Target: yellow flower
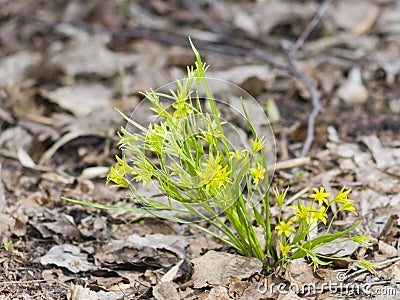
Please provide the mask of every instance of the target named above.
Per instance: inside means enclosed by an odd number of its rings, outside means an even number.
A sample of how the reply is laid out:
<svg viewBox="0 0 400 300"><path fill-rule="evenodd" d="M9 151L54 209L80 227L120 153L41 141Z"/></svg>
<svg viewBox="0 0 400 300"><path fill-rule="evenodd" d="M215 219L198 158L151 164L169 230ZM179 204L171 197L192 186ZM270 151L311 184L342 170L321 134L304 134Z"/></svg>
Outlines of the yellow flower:
<svg viewBox="0 0 400 300"><path fill-rule="evenodd" d="M227 166L223 167L220 163L222 157L218 153L215 159L211 154L209 162L203 164L204 172L196 170L197 175L202 179L196 187L201 187L206 186L206 193L210 195L210 188L212 187L216 188L220 188L229 181L230 170L227 170Z"/></svg>
<svg viewBox="0 0 400 300"><path fill-rule="evenodd" d="M348 195L351 191L351 189L349 189L345 191L345 187L343 187L339 193L333 198L333 201L337 203L341 203L341 205L339 208L340 211L349 211L356 215L357 215L357 213L354 206L354 201L349 199L348 200Z"/></svg>
<svg viewBox="0 0 400 300"><path fill-rule="evenodd" d="M146 144L149 148L149 150L153 151L159 154L161 154L163 150L163 144L165 139L168 132L168 129L165 124L158 125L156 124L150 124L149 127L146 137Z"/></svg>
<svg viewBox="0 0 400 300"><path fill-rule="evenodd" d="M244 157L247 153L247 150L243 150L239 151L237 148L234 152L232 151L231 150L230 155L231 157L236 159L239 160Z"/></svg>
<svg viewBox="0 0 400 300"><path fill-rule="evenodd" d="M282 256L286 256L289 252L291 250L291 246L290 245L286 245L283 243L281 242L283 241L279 241L280 251L281 249Z"/></svg>
<svg viewBox="0 0 400 300"><path fill-rule="evenodd" d="M126 171L126 167L129 168L125 161L120 158L116 156L117 163L116 163L115 167L112 166L108 175L107 174L106 182L106 186L108 185L110 181L114 182L118 186L125 188L129 186L125 178Z"/></svg>
<svg viewBox="0 0 400 300"><path fill-rule="evenodd" d="M251 141L252 145L252 150L253 154L254 154L261 151L265 146L265 141L263 136L260 140L257 136L256 139Z"/></svg>
<svg viewBox="0 0 400 300"><path fill-rule="evenodd" d="M152 177L154 172L154 168L150 161L145 157L141 157L143 158L137 160L133 169L129 172L133 175L136 175L134 179L136 180L136 182L142 181L144 186L148 184L150 181Z"/></svg>
<svg viewBox="0 0 400 300"><path fill-rule="evenodd" d="M310 223L311 220L313 224L315 221L312 216L311 212L316 210L315 209L312 205L305 206L304 202L303 200L301 205L300 203L296 206L291 206L289 207L297 211L294 218L295 220L300 221L305 220L307 224L311 224Z"/></svg>
<svg viewBox="0 0 400 300"><path fill-rule="evenodd" d="M309 197L314 199L318 201L318 205L321 206L324 201L328 206L329 204L328 199L326 198L330 196L330 193L325 193L324 189L322 186L319 191L317 188L313 188L313 190L315 193L316 194L311 194Z"/></svg>
<svg viewBox="0 0 400 300"><path fill-rule="evenodd" d="M349 211L356 215L358 215L355 208L352 200L348 200L338 209L341 211Z"/></svg>
<svg viewBox="0 0 400 300"><path fill-rule="evenodd" d="M316 220L320 220L321 221L326 225L326 219L328 216L326 212L326 209L323 205L318 211L314 211L314 213L313 213Z"/></svg>
<svg viewBox="0 0 400 300"><path fill-rule="evenodd" d="M277 201L278 207L281 208L282 208L284 200L285 200L286 195L289 188L290 187L288 187L280 193L279 192L277 188L273 188L273 192Z"/></svg>
<svg viewBox="0 0 400 300"><path fill-rule="evenodd" d="M190 103L189 105L186 101L186 98L184 98L177 100L176 103L172 104L172 106L175 110L174 114L173 115L174 118L187 117L188 115L193 113L193 111L191 108Z"/></svg>
<svg viewBox="0 0 400 300"><path fill-rule="evenodd" d="M278 235L286 234L284 235L287 237L289 237L290 234L289 231L294 232L295 232L295 228L290 226L293 222L290 221L286 223L287 222L281 221L275 228L275 230L278 230Z"/></svg>
<svg viewBox="0 0 400 300"><path fill-rule="evenodd" d="M266 169L264 168L261 169L261 166L258 162L257 165L257 169L255 168L251 168L251 173L253 177L253 183L256 187L258 184L260 179L262 180L264 179L264 175L266 171Z"/></svg>
<svg viewBox="0 0 400 300"><path fill-rule="evenodd" d="M343 203L349 201L348 196L348 195L351 191L351 189L344 191L345 187L342 188L342 189L336 197L334 197L333 201L336 202L341 202ZM351 199L350 201L352 201Z"/></svg>

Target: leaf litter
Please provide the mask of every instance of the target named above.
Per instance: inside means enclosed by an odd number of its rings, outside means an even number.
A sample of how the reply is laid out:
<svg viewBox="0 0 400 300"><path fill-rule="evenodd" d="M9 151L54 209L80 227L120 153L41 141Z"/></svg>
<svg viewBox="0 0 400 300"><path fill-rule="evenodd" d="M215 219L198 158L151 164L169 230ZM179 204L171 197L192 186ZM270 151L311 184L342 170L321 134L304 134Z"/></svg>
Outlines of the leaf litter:
<svg viewBox="0 0 400 300"><path fill-rule="evenodd" d="M196 13L182 6L172 10L161 1L154 0L143 6L134 2L102 11L103 1L95 5L79 2L68 2L62 10L50 5L10 2L2 13L0 30L2 54L0 58L0 208L1 244L12 241L12 247L0 251L2 291L8 298L29 297L42 292L50 299L117 299L124 297L167 299L260 299L267 296L274 299L297 299L311 295L259 293L260 283L322 283L335 279L339 268L349 268L349 273L363 270L356 266L335 266L313 271L306 261L295 261L285 272L265 277L261 262L228 253L224 246L184 225L162 222L153 217L122 211L104 211L68 204L60 200L61 195L107 204L135 205L124 192L104 188L104 177L115 153L115 133L123 123L112 107L121 107L128 115L136 105L138 91L161 86L184 74L183 67L192 62L190 51L171 38L168 43L158 41L152 34L138 38L128 37L122 29L144 26L154 29L177 32L176 24L190 35L217 40L221 36L214 32L212 23L199 20ZM364 251L348 241L329 247L320 247L319 251L346 258L363 257L383 262L398 258L400 179L399 93L397 88L400 75L398 15L400 4L395 1L359 1L332 2L321 22L299 50L297 59L318 86L324 108L317 128L325 128L327 139L318 134L308 162L300 167L300 174L286 167L276 171L274 184L289 185L303 201L304 189L312 183L322 183L334 192L344 183L350 188L363 219L362 232L373 235L372 245ZM301 125L309 112L309 93L283 72L255 62L251 58L210 53L205 54L217 77L231 81L248 91L266 108L268 99L273 99L281 117L274 125L278 158L297 158L303 141ZM273 1L239 4L222 1L199 6L229 28L234 28L247 44L246 35L260 37L260 45L267 45L280 61L283 54L274 50L282 37L292 39L300 35L318 7L316 2ZM399 262L394 261L377 271L376 278L391 280L400 278ZM347 214L332 226L348 226L356 220ZM365 279L365 272L348 279L361 284ZM340 295L327 292L319 293L328 299L337 299ZM358 11L350 18L346 17L354 5ZM156 197L157 190L142 191ZM228 37L233 37L229 30L222 31ZM240 132L242 126L239 122L234 124ZM47 15L47 22L37 21ZM140 116L145 121L147 116L144 111ZM93 31L93 23L101 29Z"/></svg>

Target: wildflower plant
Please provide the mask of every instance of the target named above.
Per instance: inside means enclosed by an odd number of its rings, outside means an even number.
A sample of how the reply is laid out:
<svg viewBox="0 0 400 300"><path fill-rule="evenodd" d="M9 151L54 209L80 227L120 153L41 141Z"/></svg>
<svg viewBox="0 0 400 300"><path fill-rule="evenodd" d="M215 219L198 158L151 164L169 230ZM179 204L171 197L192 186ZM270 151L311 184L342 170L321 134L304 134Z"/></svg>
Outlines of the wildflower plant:
<svg viewBox="0 0 400 300"><path fill-rule="evenodd" d="M346 230L333 233L331 233L331 227L339 212L347 211L357 215L353 200L347 199L351 189L342 188L336 196L329 198L331 193L325 192L323 187L318 188L313 188L314 193L310 194L309 197L312 201L306 205L304 201L298 201L297 205L290 206L292 213L285 220L281 220L282 214L282 207L286 197L287 189L280 192L276 189L273 190L279 208L278 225L274 227L278 237L280 256L279 263L284 264L297 258L308 257L314 266L314 269L321 265L325 265L330 264L332 260L344 260L350 262L356 262L370 271L374 271L377 266L370 262L363 260L356 260L348 258L327 256L318 253L318 248L324 245L337 242L342 242L346 240L351 240L365 247L366 247L371 240L369 236L362 234L354 237L342 238L358 226L362 222L358 222ZM310 233L321 227L321 222L326 228L325 233L312 239ZM339 206L327 225L328 216L327 212L333 203Z"/></svg>
<svg viewBox="0 0 400 300"><path fill-rule="evenodd" d="M150 102L154 117L147 127L121 113L131 128L121 128L119 145L123 156L117 156L115 165L111 167L106 183L122 188L129 188L137 205L130 207L117 207L90 203L69 199L69 201L105 209L122 209L149 214L168 220L187 224L216 238L247 256L256 257L270 263L283 264L294 259L308 256L316 266L325 264L323 256L314 252L321 245L333 242L353 230L357 224L342 232L330 234L331 224L341 210L356 213L352 200L348 199L349 190L343 190L331 200L323 188L314 189L314 194L310 195L311 203L299 202L291 208L294 212L283 221L282 215L287 189L281 192L273 189L279 210L278 222L275 227L271 225L269 184L267 160L267 144L265 138L257 133L242 101L242 108L251 136L251 145L239 149L232 144L225 134L223 126L225 122L218 111L216 103L205 76L207 69L195 47L191 44L196 57L195 67L187 68L187 78L176 82L176 89L167 94L151 90L142 94ZM147 185L151 183L169 200L165 202L147 198L141 194L137 184ZM328 220L327 212L334 201L339 207L328 225L325 236L310 239L310 232L321 224L326 225ZM194 222L189 218L179 217L170 211L177 212L181 215L193 216L204 223ZM365 244L368 238L362 235L351 239L361 244ZM164 99L169 100L173 104L166 107ZM209 109L205 110L203 101L208 105ZM205 92L205 99L199 96ZM217 230L210 230L210 226ZM209 226L204 226L205 221Z"/></svg>

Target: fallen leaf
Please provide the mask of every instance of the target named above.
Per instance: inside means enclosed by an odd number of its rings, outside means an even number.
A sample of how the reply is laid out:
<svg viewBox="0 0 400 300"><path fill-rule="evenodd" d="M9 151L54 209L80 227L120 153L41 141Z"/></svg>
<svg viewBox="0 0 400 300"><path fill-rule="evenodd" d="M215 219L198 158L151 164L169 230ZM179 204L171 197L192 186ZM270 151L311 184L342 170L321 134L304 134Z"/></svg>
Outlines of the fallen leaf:
<svg viewBox="0 0 400 300"><path fill-rule="evenodd" d="M230 281L229 288L229 296L233 298L240 296L241 297L246 289L249 287L250 283L249 281L243 281L237 278L233 277L232 276Z"/></svg>
<svg viewBox="0 0 400 300"><path fill-rule="evenodd" d="M212 288L211 289L207 298L208 299L210 299L229 300L231 299L228 294L228 290L226 287L222 286L216 286Z"/></svg>
<svg viewBox="0 0 400 300"><path fill-rule="evenodd" d="M53 91L48 91L42 90L41 94L52 102L57 104L61 107L71 112L76 116L85 116L91 113L100 107L106 107L111 109L111 103L112 91L104 86L99 84L82 84L78 85L59 88Z"/></svg>
<svg viewBox="0 0 400 300"><path fill-rule="evenodd" d="M39 53L24 51L19 52L4 58L0 62L0 86L7 86L16 85L24 79L24 73L27 68L35 64L39 61L41 57ZM25 81L25 87L27 81Z"/></svg>
<svg viewBox="0 0 400 300"><path fill-rule="evenodd" d="M274 27L281 23L289 22L295 20L297 24L301 21L298 20L309 20L316 9L315 3L311 2L306 2L302 3L294 1L272 0L267 1L259 1L252 7L251 11L251 15L256 21L259 28L259 32L264 35L268 35L272 31Z"/></svg>
<svg viewBox="0 0 400 300"><path fill-rule="evenodd" d="M369 136L363 136L361 137L361 141L368 147L372 154L378 168L383 168L392 166L395 163L393 155L390 149L383 147L377 136L373 135Z"/></svg>
<svg viewBox="0 0 400 300"><path fill-rule="evenodd" d="M350 72L345 82L341 85L337 91L338 96L346 103L351 104L357 104L366 102L369 96L368 91L362 82L360 69L354 67Z"/></svg>
<svg viewBox="0 0 400 300"><path fill-rule="evenodd" d="M378 244L379 250L380 252L387 257L391 258L392 257L397 257L399 253L399 251L394 247L385 243L386 242L381 241L380 240Z"/></svg>
<svg viewBox="0 0 400 300"><path fill-rule="evenodd" d="M232 88L232 83L236 85L240 85L244 83L251 78L257 78L263 82L272 81L274 80L274 75L267 66L263 65L240 65L227 70L221 71L208 72L206 77L212 77L208 81L210 88L214 94L221 94L228 91L229 92ZM253 94L254 91L248 91ZM216 78L213 81L212 78Z"/></svg>
<svg viewBox="0 0 400 300"><path fill-rule="evenodd" d="M153 287L153 296L158 300L179 300L181 299L177 290L177 284L170 282L161 282L159 283Z"/></svg>
<svg viewBox="0 0 400 300"><path fill-rule="evenodd" d="M136 55L130 54L121 54L108 50L106 45L110 40L110 36L106 34L92 34L69 25L63 24L56 27L60 32L70 36L72 40L70 43L59 48L59 45L54 46L51 50L51 54L50 61L54 64L62 67L68 75L73 76L80 74L96 74L102 76L111 76L117 73L121 67L127 67L137 60Z"/></svg>
<svg viewBox="0 0 400 300"><path fill-rule="evenodd" d="M347 257L352 255L360 246L359 244L351 240L346 240L344 241L338 242L323 245L315 249L315 252L322 255L336 257L340 258L341 257Z"/></svg>
<svg viewBox="0 0 400 300"><path fill-rule="evenodd" d="M57 266L66 268L73 273L85 272L87 271L97 269L92 263L87 262L88 255L86 254L80 253L80 248L76 246L69 244L63 244L61 245L57 245L52 247L45 255L41 257L40 261L42 265L53 264Z"/></svg>
<svg viewBox="0 0 400 300"><path fill-rule="evenodd" d="M71 295L67 298L70 300L84 300L82 299L89 300L98 300L97 294L96 292L91 290L88 288L84 288L84 287L80 285L76 285L72 284L71 290L69 291L69 295Z"/></svg>
<svg viewBox="0 0 400 300"><path fill-rule="evenodd" d="M172 252L179 256L180 258L184 258L186 252L185 247L186 249L187 244L186 240L180 236L176 235L151 234L142 237L136 234L134 234L127 237L125 241L125 245L133 248L140 249L147 247L155 249L164 249Z"/></svg>
<svg viewBox="0 0 400 300"><path fill-rule="evenodd" d="M317 280L315 276L314 277L313 267L303 259L295 259L287 264L287 268L286 268L288 272L285 272L285 279L292 283L294 283L300 286L301 285L305 283L315 282Z"/></svg>
<svg viewBox="0 0 400 300"><path fill-rule="evenodd" d="M179 270L180 267L184 261L185 260L181 260L166 273L160 280L160 282L172 282L174 278Z"/></svg>
<svg viewBox="0 0 400 300"><path fill-rule="evenodd" d="M398 228L398 222L399 216L396 214L391 214L389 218L387 220L380 233L378 238L388 244L392 244L395 240L396 241L400 233L400 231Z"/></svg>
<svg viewBox="0 0 400 300"><path fill-rule="evenodd" d="M220 285L224 286L228 285L231 277L235 277L241 279L248 278L253 275L262 272L263 264L259 259L248 257L213 251L209 251L201 257L192 260L194 270L192 278L194 281L194 288L202 288L211 285Z"/></svg>
<svg viewBox="0 0 400 300"><path fill-rule="evenodd" d="M101 178L105 178L109 172L111 168L102 166L98 166L96 167L91 167L83 169L81 174L78 178L78 181L81 181L90 179Z"/></svg>
<svg viewBox="0 0 400 300"><path fill-rule="evenodd" d="M328 14L340 28L350 31L361 32L362 26L366 21L365 20L373 13L373 17L379 12L379 8L375 4L370 1L360 0L353 0L351 1L339 1L336 5L332 5L328 11Z"/></svg>

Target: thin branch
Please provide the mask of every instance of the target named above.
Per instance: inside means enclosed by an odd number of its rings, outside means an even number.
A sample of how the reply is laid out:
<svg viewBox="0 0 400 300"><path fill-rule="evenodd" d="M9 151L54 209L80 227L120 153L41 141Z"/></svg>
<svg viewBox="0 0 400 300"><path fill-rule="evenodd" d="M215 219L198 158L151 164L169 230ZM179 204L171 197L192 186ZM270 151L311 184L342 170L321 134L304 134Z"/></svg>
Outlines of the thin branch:
<svg viewBox="0 0 400 300"><path fill-rule="evenodd" d="M320 21L326 12L332 0L325 0L320 6L317 11L310 23L307 26L303 32L296 41L293 46L293 50L297 50L302 47L302 46L311 33L314 29L315 27Z"/></svg>
<svg viewBox="0 0 400 300"><path fill-rule="evenodd" d="M213 32L217 33L218 34L223 34L226 32L225 31L221 25L217 22L208 14L203 11L199 2L197 1L187 0L183 0L182 3L190 12L194 15Z"/></svg>
<svg viewBox="0 0 400 300"><path fill-rule="evenodd" d="M289 41L282 41L281 45L286 55L288 60L289 72L294 76L298 78L305 86L309 92L312 101L313 109L308 119L307 136L302 148L300 155L300 157L305 157L311 147L314 137L314 130L315 120L321 110L321 106L320 99L317 89L310 78L302 71L297 67L295 60L295 51Z"/></svg>

